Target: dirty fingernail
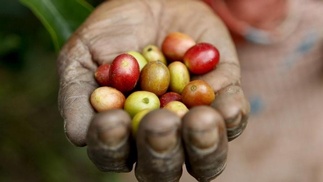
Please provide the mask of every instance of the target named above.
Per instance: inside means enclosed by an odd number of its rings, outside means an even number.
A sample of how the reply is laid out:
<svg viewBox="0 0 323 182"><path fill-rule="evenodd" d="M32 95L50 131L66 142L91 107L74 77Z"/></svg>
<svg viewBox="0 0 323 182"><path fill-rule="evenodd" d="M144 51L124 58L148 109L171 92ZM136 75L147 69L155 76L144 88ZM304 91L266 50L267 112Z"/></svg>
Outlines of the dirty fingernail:
<svg viewBox="0 0 323 182"><path fill-rule="evenodd" d="M228 130L233 129L234 129L240 125L240 122L242 118L242 116L240 113L238 114L233 118L230 118L225 120L226 126Z"/></svg>
<svg viewBox="0 0 323 182"><path fill-rule="evenodd" d="M125 141L128 136L129 133L128 128L121 124L118 124L118 125L107 127L109 128L103 128L98 131L98 138L101 142L110 147L116 147L123 143L123 141Z"/></svg>
<svg viewBox="0 0 323 182"><path fill-rule="evenodd" d="M146 136L146 140L150 147L155 151L159 153L167 153L167 152L172 150L177 144L178 140L178 130L176 129L172 129L170 130L169 130L161 132L150 132L148 131Z"/></svg>
<svg viewBox="0 0 323 182"><path fill-rule="evenodd" d="M183 121L183 134L185 142L199 149L208 149L216 147L220 139L220 133L224 131L224 123L221 115L217 111L210 107L204 106L199 106L194 108L193 108L184 116Z"/></svg>
<svg viewBox="0 0 323 182"><path fill-rule="evenodd" d="M215 128L207 128L209 129L201 130L192 130L188 131L188 138L191 144L197 148L202 149L206 149L212 147L214 147L219 141L219 133L217 129Z"/></svg>

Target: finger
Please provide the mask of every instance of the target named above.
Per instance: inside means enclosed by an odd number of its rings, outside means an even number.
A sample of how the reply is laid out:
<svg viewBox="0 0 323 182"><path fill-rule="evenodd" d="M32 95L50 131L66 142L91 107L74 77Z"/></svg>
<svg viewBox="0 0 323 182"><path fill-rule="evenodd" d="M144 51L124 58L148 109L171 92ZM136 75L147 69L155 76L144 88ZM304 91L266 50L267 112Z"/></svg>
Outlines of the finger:
<svg viewBox="0 0 323 182"><path fill-rule="evenodd" d="M130 133L131 119L128 113L123 110L119 109L117 110L110 110L106 112L100 113L95 116L89 127L87 138L87 143L88 147L87 149L89 157L92 161L100 170L108 172L127 172L131 171L136 155L134 146L131 140Z"/></svg>
<svg viewBox="0 0 323 182"><path fill-rule="evenodd" d="M224 122L220 114L216 110L211 107L207 106L198 106L193 108L183 117L182 130L184 143L187 156L186 157L186 162L185 162L187 170L191 175L199 181L209 181L217 176L224 170L226 162L227 154L227 147L228 142L227 140Z"/></svg>
<svg viewBox="0 0 323 182"><path fill-rule="evenodd" d="M145 181L165 182L163 181L172 182L179 181L182 173L182 166L184 162L184 156L182 148L180 133L180 125L181 121L179 117L172 112L165 109L160 109L152 111L145 116L142 120L139 127L137 137L136 136L138 157L136 167L136 178L140 181L147 182Z"/></svg>
<svg viewBox="0 0 323 182"><path fill-rule="evenodd" d="M221 114L224 118L227 130L228 139L231 141L232 140L239 136L243 132L247 125L248 116L250 111L250 106L240 86L235 85L231 85L223 89L218 92L215 100L212 104L212 107L216 108Z"/></svg>
<svg viewBox="0 0 323 182"><path fill-rule="evenodd" d="M94 111L89 101L90 94L97 86L93 75L96 65L92 62L90 53L85 45L75 36L70 39L69 43L65 45L60 54L58 60L58 70L60 82L58 99L59 109L64 121L64 126L67 137L72 143L78 146L82 146L87 145L85 141L87 128L94 113Z"/></svg>

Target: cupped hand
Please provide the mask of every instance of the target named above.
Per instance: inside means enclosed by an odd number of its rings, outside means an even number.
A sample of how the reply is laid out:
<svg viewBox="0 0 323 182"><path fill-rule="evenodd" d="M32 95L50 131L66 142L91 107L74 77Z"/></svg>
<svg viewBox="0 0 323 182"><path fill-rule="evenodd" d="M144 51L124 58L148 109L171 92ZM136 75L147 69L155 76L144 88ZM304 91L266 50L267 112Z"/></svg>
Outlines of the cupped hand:
<svg viewBox="0 0 323 182"><path fill-rule="evenodd" d="M58 61L58 69L60 78L59 101L59 108L65 123L65 131L68 139L77 146L88 146L88 156L100 170L114 172L127 172L132 170L132 166L136 162L136 176L139 181L178 181L181 175L183 162L185 163L189 173L199 181L209 181L221 173L225 166L228 142L241 134L246 125L249 111L249 106L240 87L240 69L234 46L224 25L202 1L194 0L111 0L103 3L93 12L83 24L71 37L61 51ZM97 67L102 64L111 62L118 54L132 50L141 51L147 44L154 44L160 46L163 39L167 34L175 31L186 33L192 37L198 42L208 42L214 45L219 49L221 56L220 62L215 70L200 77L209 83L217 94L211 110L199 107L188 112L190 120L181 121L179 117L163 109L156 110L148 114L146 119L140 124L136 141L132 137L130 127L131 118L122 110L112 110L104 113L96 114L89 101L90 94L98 86L93 75ZM159 122L152 122L156 120L162 120Z"/></svg>

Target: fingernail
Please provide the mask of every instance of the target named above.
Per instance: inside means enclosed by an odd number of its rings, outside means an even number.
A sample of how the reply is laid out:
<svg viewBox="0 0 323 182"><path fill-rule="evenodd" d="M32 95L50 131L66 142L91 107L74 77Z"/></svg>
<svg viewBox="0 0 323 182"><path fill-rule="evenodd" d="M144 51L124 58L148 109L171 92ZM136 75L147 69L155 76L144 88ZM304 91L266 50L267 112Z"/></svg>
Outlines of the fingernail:
<svg viewBox="0 0 323 182"><path fill-rule="evenodd" d="M212 147L216 147L219 141L219 133L217 129L218 128L206 128L208 129L200 130L191 130L187 131L188 137L189 140L192 145L199 149L207 149Z"/></svg>
<svg viewBox="0 0 323 182"><path fill-rule="evenodd" d="M247 118L243 118L241 114L239 114L239 116L233 121L230 122L235 123L228 126L227 127L227 122L226 120L227 134L228 140L231 141L241 135L242 131L243 132L246 127L247 123Z"/></svg>
<svg viewBox="0 0 323 182"><path fill-rule="evenodd" d="M227 129L228 130L233 130L237 128L238 127L239 127L242 117L241 113L240 113L235 116L237 117L226 119L225 121Z"/></svg>
<svg viewBox="0 0 323 182"><path fill-rule="evenodd" d="M179 134L177 128L176 129L172 129L165 131L160 132L156 132L148 131L146 134L146 141L151 148L155 151L159 153L167 153L167 152L172 150L177 144L179 136Z"/></svg>
<svg viewBox="0 0 323 182"><path fill-rule="evenodd" d="M109 147L117 147L123 144L126 140L128 136L129 133L128 128L120 123L116 125L103 128L101 128L98 132L98 139L103 143Z"/></svg>

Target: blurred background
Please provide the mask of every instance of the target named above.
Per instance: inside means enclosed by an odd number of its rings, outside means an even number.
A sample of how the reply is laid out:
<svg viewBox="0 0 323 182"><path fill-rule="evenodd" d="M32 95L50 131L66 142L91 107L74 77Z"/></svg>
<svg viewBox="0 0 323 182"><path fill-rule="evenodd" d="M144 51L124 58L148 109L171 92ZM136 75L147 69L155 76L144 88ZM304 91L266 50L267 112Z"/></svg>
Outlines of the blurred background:
<svg viewBox="0 0 323 182"><path fill-rule="evenodd" d="M30 181L35 182L80 181L102 181L111 182L118 181L116 176L112 174L100 172L91 162L88 158L85 147L81 148L73 146L65 137L63 127L63 121L59 114L57 107L58 79L56 71L56 64L57 52L54 47L49 34L40 22L29 9L20 4L18 0L0 0L0 111L0 182L22 181L26 182Z"/></svg>

